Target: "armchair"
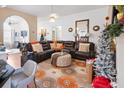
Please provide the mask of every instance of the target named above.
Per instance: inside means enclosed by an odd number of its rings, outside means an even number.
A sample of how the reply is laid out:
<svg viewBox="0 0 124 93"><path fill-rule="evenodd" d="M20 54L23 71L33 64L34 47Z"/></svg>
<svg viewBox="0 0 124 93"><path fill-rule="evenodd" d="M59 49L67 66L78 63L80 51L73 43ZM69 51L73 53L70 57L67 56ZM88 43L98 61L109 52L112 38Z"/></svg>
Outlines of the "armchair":
<svg viewBox="0 0 124 93"><path fill-rule="evenodd" d="M11 78L12 79L11 83L11 87L14 88L26 88L28 84L32 82L34 79L35 74L37 67L37 66L36 62L32 61L33 60L28 60L24 65L23 67L16 70Z"/></svg>

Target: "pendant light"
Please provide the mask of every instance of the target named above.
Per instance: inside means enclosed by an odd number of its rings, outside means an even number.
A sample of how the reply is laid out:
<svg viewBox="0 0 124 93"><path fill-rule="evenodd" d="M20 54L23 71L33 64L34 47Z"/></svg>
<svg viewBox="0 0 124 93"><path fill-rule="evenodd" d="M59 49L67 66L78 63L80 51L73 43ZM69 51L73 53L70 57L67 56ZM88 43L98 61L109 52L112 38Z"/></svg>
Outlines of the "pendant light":
<svg viewBox="0 0 124 93"><path fill-rule="evenodd" d="M50 8L51 12L51 13L49 17L49 22L55 22L58 17L56 13L54 13L52 4L51 6L51 10Z"/></svg>

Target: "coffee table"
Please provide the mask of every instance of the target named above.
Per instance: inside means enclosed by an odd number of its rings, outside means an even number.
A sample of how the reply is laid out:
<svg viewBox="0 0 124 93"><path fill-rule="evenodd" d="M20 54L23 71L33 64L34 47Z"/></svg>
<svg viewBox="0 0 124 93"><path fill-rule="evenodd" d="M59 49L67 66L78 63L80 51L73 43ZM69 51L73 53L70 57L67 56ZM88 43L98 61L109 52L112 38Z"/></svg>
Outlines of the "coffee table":
<svg viewBox="0 0 124 93"><path fill-rule="evenodd" d="M53 53L51 57L51 63L53 66L60 67L65 67L70 66L72 62L71 59L71 55L69 53L63 52L55 52L57 53Z"/></svg>

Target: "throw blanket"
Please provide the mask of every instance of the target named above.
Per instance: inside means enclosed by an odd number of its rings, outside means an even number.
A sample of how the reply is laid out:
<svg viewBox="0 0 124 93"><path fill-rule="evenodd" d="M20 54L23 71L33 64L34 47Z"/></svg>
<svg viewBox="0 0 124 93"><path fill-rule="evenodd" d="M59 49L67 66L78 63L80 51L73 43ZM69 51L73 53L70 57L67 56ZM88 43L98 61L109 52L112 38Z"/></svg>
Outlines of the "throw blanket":
<svg viewBox="0 0 124 93"><path fill-rule="evenodd" d="M58 66L56 64L58 57L63 56L67 54L65 51L62 55L61 53L55 54L53 55L51 60L51 64L55 66Z"/></svg>

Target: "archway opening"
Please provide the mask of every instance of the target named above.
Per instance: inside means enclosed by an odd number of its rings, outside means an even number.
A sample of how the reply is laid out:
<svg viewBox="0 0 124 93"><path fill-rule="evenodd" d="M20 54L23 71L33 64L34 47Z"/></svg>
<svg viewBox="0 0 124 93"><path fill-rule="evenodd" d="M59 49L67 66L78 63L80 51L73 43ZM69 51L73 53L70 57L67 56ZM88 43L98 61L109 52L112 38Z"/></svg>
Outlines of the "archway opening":
<svg viewBox="0 0 124 93"><path fill-rule="evenodd" d="M4 20L4 24L3 27L4 25L3 30L4 30L3 33L3 41L4 45L8 48L12 48L17 47L17 44L20 43L28 43L29 41L29 26L26 20L23 18L19 16L13 15L15 16L11 16L7 17L5 21Z"/></svg>

